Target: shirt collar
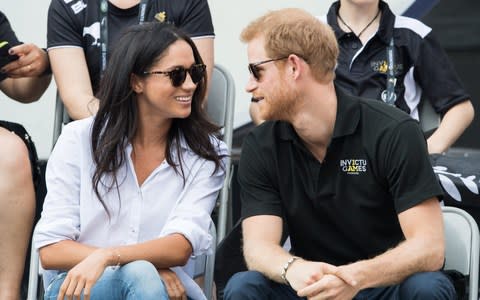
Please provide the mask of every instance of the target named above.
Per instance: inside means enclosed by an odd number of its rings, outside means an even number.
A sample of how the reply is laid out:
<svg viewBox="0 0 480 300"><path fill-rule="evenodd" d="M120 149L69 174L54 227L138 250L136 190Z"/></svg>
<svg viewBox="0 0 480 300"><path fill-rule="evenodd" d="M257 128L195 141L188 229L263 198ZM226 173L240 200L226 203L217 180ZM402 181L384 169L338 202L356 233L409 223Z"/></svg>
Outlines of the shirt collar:
<svg viewBox="0 0 480 300"><path fill-rule="evenodd" d="M395 16L388 6L388 4L383 1L380 1L379 6L382 13L379 28L376 34L385 44L388 44L393 34L393 30L395 21ZM329 10L327 14L327 22L332 28L338 40L347 34L339 26L337 18L338 10L340 6L340 2L336 1L331 5Z"/></svg>

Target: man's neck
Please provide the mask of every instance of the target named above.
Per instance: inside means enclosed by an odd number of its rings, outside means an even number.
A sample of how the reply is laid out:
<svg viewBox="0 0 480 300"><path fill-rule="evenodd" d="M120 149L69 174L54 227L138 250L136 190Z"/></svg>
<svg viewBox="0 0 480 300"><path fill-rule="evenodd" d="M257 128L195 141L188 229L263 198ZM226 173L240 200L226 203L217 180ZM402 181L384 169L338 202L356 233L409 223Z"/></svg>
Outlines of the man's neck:
<svg viewBox="0 0 480 300"><path fill-rule="evenodd" d="M309 150L320 162L323 161L326 151L332 137L336 118L337 108L337 99L333 82L326 84L316 84L309 88L305 89L304 104L292 119L291 123L294 129Z"/></svg>

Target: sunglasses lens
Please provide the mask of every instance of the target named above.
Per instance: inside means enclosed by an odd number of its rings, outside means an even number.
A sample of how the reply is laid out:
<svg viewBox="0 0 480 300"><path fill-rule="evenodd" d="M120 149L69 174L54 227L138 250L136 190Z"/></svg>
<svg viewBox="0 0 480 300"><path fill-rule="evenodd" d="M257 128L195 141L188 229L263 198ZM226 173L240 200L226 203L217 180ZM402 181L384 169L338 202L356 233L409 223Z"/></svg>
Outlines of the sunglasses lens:
<svg viewBox="0 0 480 300"><path fill-rule="evenodd" d="M259 72L257 68L258 67L253 64L249 64L248 67L249 71L257 81L260 80Z"/></svg>
<svg viewBox="0 0 480 300"><path fill-rule="evenodd" d="M186 78L186 73L187 73L186 69L182 68L177 68L173 70L172 69L169 74L172 84L174 87L178 87L182 85L184 82Z"/></svg>
<svg viewBox="0 0 480 300"><path fill-rule="evenodd" d="M200 82L204 76L205 74L205 65L199 64L198 65L194 65L190 68L189 72L193 82L196 84Z"/></svg>

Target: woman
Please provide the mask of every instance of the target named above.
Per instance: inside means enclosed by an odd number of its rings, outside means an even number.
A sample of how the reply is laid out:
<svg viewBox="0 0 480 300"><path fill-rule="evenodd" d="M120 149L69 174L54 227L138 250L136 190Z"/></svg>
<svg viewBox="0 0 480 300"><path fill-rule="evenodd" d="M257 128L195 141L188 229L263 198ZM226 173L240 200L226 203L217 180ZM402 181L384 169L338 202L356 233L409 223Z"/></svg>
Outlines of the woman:
<svg viewBox="0 0 480 300"><path fill-rule="evenodd" d="M170 299L186 299L184 294L171 292L184 287L190 299L205 299L191 278L191 273L185 265L192 256L204 254L212 247L208 230L211 222L210 215L224 178L224 167L222 159L226 152L225 145L211 135L219 129L207 120L201 107L206 82L205 67L194 43L185 34L171 26L158 23L146 23L133 26L119 40L101 83L98 95L100 106L96 116L68 124L64 129L48 162L46 178L48 192L41 218L35 230L34 242L39 251L42 264L49 274L59 274L52 281L50 276L44 276L50 284L46 292L46 299L62 299L83 294L86 299L168 299L166 287L162 282L172 277L171 268L181 281L168 286Z"/></svg>
<svg viewBox="0 0 480 300"><path fill-rule="evenodd" d="M101 76L121 33L131 25L152 21L166 23L170 23L183 30L194 40L210 75L213 67L214 32L210 11L207 0L88 0L76 1L52 0L49 7L47 37L48 51L56 83L61 97L69 115L73 119L82 119L95 114L98 108L98 100L93 96L97 93Z"/></svg>

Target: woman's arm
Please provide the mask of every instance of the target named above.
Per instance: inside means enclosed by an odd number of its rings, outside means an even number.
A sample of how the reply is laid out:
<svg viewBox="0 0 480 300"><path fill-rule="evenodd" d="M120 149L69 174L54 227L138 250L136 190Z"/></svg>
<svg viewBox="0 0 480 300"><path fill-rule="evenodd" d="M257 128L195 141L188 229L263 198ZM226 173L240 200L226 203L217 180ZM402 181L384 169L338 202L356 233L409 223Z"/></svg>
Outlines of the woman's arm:
<svg viewBox="0 0 480 300"><path fill-rule="evenodd" d="M122 265L131 262L139 260L146 260L152 263L159 269L185 265L189 258L192 252L192 247L186 238L180 234L173 234L161 238L133 245L105 248L101 248L93 247L76 242L77 241L66 240L45 246L39 250L42 267L46 269L67 270L71 269L82 262L88 257L93 254L100 257L103 266L113 266L118 264Z"/></svg>

